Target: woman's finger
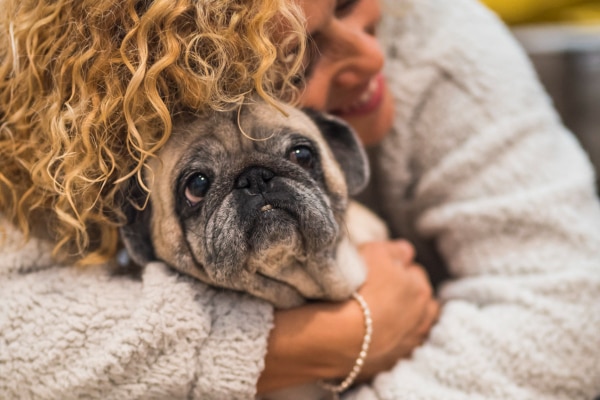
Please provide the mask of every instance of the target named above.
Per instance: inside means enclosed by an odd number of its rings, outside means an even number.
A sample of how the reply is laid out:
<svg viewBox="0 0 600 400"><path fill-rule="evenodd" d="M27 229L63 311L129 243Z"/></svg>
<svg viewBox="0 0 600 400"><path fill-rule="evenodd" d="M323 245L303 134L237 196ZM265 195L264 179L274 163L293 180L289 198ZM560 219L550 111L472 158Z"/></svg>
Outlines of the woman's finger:
<svg viewBox="0 0 600 400"><path fill-rule="evenodd" d="M397 262L404 265L408 264L413 262L416 254L414 246L409 242L403 239L400 239L389 242L391 244L387 248L391 257Z"/></svg>

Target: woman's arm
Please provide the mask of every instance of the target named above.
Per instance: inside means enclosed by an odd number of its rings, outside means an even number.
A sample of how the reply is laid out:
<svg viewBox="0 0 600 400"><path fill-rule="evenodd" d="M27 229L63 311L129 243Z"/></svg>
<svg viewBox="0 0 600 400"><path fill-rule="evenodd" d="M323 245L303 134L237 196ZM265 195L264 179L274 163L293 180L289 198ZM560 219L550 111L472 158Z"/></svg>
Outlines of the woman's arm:
<svg viewBox="0 0 600 400"><path fill-rule="evenodd" d="M253 397L257 379L263 367L268 333L272 325L272 309L268 304L240 294L211 289L200 283L179 277L161 263L148 264L139 280L123 276L111 276L103 266L83 268L53 266L46 254L51 249L33 239L23 248L17 238L19 234L8 225L2 224L5 234L0 253L0 398L68 399L72 398L123 399L150 398L247 399Z"/></svg>
<svg viewBox="0 0 600 400"><path fill-rule="evenodd" d="M173 273L163 263L152 263L146 266L139 281L127 276L113 276L102 265L81 270L53 265L48 255L52 247L34 239L21 248L20 234L8 224L2 224L5 235L0 261L0 397L57 398L155 398L246 399L255 396L257 378L263 369L268 334L272 326L272 308L266 303L241 294L215 289ZM321 379L343 377L349 372L358 353L364 332L363 315L356 303L349 301L341 304L313 304L292 310L278 312L270 339L265 371L259 383L260 391ZM392 365L396 358L407 355L424 338L437 314L437 304L431 300L431 291L423 271L410 263L415 253L407 242L367 244L361 251L373 272L361 292L370 305L374 322L373 344L363 374L364 379ZM385 323L393 316L398 316L398 324Z"/></svg>
<svg viewBox="0 0 600 400"><path fill-rule="evenodd" d="M341 379L349 373L359 353L365 330L363 314L358 304L352 300L339 303L316 303L294 309L276 312L274 327L269 339L265 368L258 383L259 394L320 379ZM437 302L433 299L430 285L423 269L413 263L414 251L411 245L404 241L365 244L361 249L362 256L370 267L366 282L359 291L368 304L373 317L373 336L367 359L361 374L361 380L369 379L377 373L390 368L399 358L406 357L424 340L437 316L438 310Z"/></svg>

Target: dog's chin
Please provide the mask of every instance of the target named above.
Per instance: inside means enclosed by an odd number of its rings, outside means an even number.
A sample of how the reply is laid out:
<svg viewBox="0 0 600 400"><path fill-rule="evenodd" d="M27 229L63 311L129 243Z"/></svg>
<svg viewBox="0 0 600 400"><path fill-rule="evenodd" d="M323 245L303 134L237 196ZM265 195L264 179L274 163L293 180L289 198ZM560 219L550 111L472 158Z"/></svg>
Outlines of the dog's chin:
<svg viewBox="0 0 600 400"><path fill-rule="evenodd" d="M253 223L248 227L247 236L249 248L255 251L255 252L271 248L281 243L285 243L302 242L302 232L299 230L301 225L296 217L287 211L269 206L259 212L253 219Z"/></svg>

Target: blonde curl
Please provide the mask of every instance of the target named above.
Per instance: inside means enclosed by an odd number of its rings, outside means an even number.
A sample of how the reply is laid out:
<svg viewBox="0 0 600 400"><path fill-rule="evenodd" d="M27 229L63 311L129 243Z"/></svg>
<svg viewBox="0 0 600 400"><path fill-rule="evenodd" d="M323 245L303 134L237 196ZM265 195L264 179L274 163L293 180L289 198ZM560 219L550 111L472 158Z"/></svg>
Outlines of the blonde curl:
<svg viewBox="0 0 600 400"><path fill-rule="evenodd" d="M102 262L115 255L118 245L118 227L123 224L123 188L130 177L140 178L145 160L154 155L171 134L173 116L181 112L209 107L216 110L231 109L241 104L248 93L253 91L274 105L281 99L291 99L295 93L293 79L300 69L305 37L301 12L288 0L2 0L0 23L0 212L10 218L28 235L40 222L56 241L55 256L76 255L81 265Z"/></svg>

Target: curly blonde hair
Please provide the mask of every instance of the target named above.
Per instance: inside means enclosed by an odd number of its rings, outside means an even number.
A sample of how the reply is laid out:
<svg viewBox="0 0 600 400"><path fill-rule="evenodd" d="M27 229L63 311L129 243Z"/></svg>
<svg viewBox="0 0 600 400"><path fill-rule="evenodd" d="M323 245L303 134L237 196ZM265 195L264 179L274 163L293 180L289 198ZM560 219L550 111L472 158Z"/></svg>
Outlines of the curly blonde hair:
<svg viewBox="0 0 600 400"><path fill-rule="evenodd" d="M115 255L118 245L118 227L124 223L122 190L127 179L140 175L144 162L164 144L171 132L172 116L179 112L210 107L217 110L226 109L239 104L247 93L255 91L273 104L285 94L293 92L293 76L300 70L305 38L301 11L288 0L2 0L0 4L4 10L0 19L0 212L12 219L26 234L30 233L38 216L42 214L56 242L55 256L77 255L81 264L99 263Z"/></svg>

